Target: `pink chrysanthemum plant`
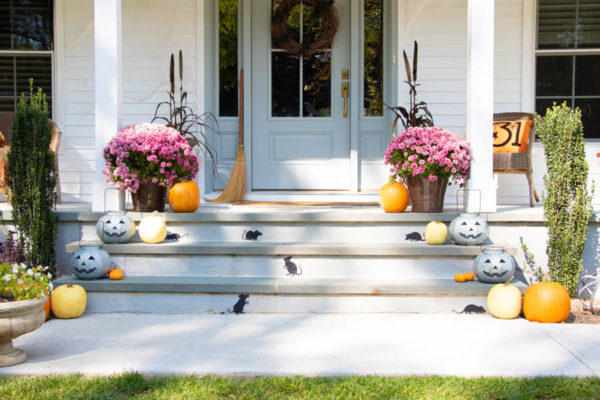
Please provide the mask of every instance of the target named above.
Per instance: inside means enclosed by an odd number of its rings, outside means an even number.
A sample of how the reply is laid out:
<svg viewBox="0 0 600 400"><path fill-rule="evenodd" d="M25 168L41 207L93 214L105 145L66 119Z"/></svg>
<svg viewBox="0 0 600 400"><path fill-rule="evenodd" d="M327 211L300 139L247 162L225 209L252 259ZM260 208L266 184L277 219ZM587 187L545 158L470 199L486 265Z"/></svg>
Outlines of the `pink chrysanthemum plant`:
<svg viewBox="0 0 600 400"><path fill-rule="evenodd" d="M122 129L109 142L104 151L105 164L106 168L103 172L106 176L105 180L116 188L136 192L141 184L153 182L168 188L175 183L194 179L198 171L198 160L185 139L177 130L161 124L146 123L131 125Z"/></svg>
<svg viewBox="0 0 600 400"><path fill-rule="evenodd" d="M410 127L392 140L385 153L385 164L390 166L390 180L395 180L405 181L407 177L424 178L434 181L448 179L452 182L462 184L468 176L471 160L470 144L460 136L438 127Z"/></svg>

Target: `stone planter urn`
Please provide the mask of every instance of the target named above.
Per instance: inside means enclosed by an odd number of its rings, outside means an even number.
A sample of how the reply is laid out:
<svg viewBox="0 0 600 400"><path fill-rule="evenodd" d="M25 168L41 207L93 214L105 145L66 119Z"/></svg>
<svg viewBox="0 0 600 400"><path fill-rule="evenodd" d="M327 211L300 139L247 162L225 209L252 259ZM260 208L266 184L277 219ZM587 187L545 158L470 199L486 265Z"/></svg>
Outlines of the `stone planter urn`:
<svg viewBox="0 0 600 400"><path fill-rule="evenodd" d="M12 344L12 339L33 331L42 325L45 319L45 312L43 307L48 299L46 296L39 299L34 299L0 303L0 367L5 367L22 363L27 359L27 355L22 351L14 348Z"/></svg>

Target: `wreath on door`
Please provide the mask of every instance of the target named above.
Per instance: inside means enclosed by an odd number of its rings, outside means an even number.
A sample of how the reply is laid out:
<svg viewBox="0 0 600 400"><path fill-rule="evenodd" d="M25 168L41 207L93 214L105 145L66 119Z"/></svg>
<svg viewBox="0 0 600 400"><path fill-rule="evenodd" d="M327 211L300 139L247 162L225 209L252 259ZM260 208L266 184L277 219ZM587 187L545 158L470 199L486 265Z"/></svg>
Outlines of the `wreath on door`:
<svg viewBox="0 0 600 400"><path fill-rule="evenodd" d="M298 56L310 56L316 53L330 49L339 25L339 17L333 0L282 0L277 6L272 15L272 27L273 43L282 49L291 54ZM314 7L319 14L322 22L322 27L316 37L311 41L305 40L301 44L289 35L287 29L287 21L293 7L301 3L301 1L306 5Z"/></svg>

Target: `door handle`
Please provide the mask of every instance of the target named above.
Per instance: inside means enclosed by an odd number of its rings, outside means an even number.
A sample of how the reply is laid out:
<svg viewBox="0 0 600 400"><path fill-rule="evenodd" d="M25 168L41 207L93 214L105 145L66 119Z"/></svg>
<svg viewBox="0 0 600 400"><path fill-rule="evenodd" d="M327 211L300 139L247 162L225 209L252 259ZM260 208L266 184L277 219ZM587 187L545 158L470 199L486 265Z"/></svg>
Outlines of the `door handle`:
<svg viewBox="0 0 600 400"><path fill-rule="evenodd" d="M342 82L341 84L343 103L344 101L343 112L343 117L347 119L348 113L348 107L349 87L349 83L347 82Z"/></svg>

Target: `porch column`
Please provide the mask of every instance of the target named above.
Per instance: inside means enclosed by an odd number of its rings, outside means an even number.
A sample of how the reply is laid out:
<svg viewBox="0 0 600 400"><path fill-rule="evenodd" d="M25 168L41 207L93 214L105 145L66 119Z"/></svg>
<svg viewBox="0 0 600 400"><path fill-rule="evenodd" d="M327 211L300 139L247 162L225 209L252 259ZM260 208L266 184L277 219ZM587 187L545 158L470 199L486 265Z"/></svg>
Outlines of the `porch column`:
<svg viewBox="0 0 600 400"><path fill-rule="evenodd" d="M472 147L472 160L470 176L467 185L467 189L476 189L465 193L465 204L467 212L478 212L480 207L482 212L496 212L496 186L493 174L493 143L492 128L493 124L494 42L494 0L468 0L468 40L467 63L467 127L466 136ZM481 205L479 199L480 193L481 191Z"/></svg>
<svg viewBox="0 0 600 400"><path fill-rule="evenodd" d="M96 151L95 170L93 186L92 211L104 211L105 203L104 199L106 184L102 172L105 168L105 162L103 156L103 150L110 138L116 134L121 125L121 9L121 0L94 0L94 26L95 84L95 147ZM118 193L114 191L107 191L106 209L119 209Z"/></svg>

